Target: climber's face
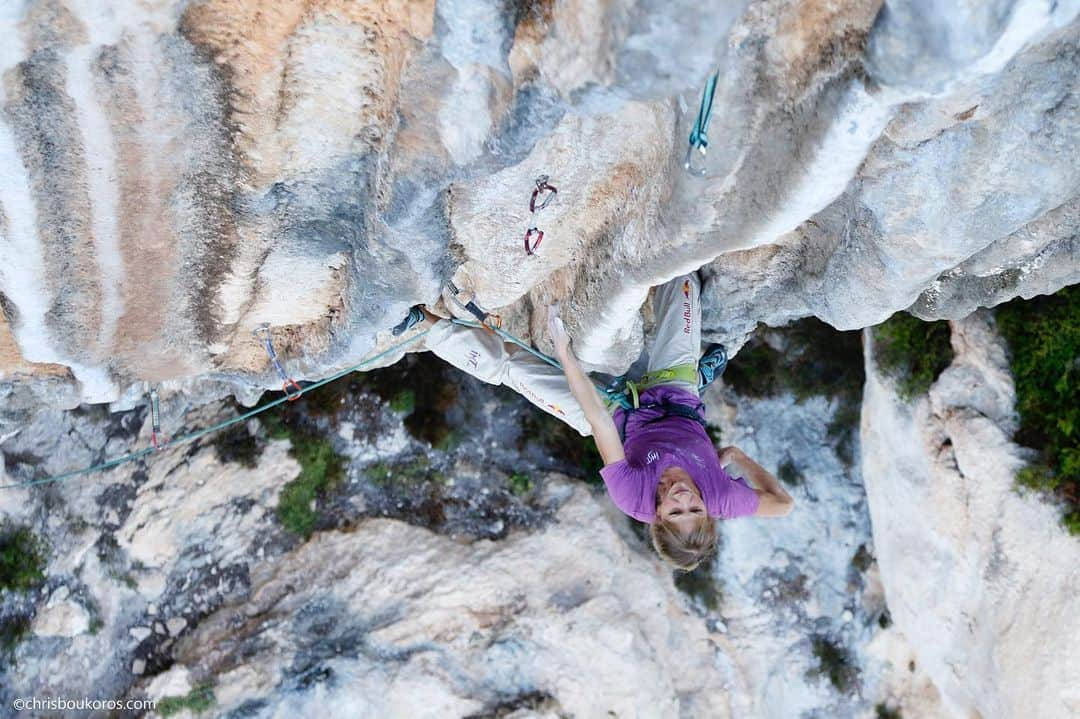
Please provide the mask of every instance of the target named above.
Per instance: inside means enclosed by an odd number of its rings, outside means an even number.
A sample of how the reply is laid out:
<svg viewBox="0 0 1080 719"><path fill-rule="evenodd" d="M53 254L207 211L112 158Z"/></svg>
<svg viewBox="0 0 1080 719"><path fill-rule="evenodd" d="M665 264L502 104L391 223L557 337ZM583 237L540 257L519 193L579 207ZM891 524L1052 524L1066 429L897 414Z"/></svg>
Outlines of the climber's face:
<svg viewBox="0 0 1080 719"><path fill-rule="evenodd" d="M682 531L689 531L700 523L706 516L706 508L698 487L688 473L680 467L669 467L662 474L657 490L657 518L661 521L677 526Z"/></svg>

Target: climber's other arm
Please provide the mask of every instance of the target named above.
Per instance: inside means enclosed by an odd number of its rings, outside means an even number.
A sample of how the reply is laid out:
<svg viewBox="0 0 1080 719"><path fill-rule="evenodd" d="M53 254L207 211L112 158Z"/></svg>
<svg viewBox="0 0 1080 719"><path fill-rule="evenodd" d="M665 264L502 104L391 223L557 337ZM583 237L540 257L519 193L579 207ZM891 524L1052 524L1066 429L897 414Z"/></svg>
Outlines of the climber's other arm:
<svg viewBox="0 0 1080 719"><path fill-rule="evenodd" d="M623 446L613 420L596 387L583 370L570 347L570 339L558 314L556 306L549 309L548 326L555 348L556 357L560 362L572 393L582 409L586 419L590 424L596 446L606 466L622 460L625 456Z"/></svg>
<svg viewBox="0 0 1080 719"><path fill-rule="evenodd" d="M748 478L754 486L754 491L759 495L759 507L753 516L766 517L783 517L791 513L795 506L794 499L787 493L774 475L766 470L736 446L728 446L719 451L719 457L721 464L735 463L747 471Z"/></svg>

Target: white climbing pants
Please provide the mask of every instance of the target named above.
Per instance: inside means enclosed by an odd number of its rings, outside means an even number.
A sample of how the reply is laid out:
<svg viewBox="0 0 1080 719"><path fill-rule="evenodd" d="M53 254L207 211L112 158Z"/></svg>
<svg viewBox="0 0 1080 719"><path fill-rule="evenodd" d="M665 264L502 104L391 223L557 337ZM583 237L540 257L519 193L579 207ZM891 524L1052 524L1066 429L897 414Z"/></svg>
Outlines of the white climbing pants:
<svg viewBox="0 0 1080 719"><path fill-rule="evenodd" d="M499 336L485 330L458 325L445 320L434 324L427 337L426 346L443 360L489 384L505 385L518 392L539 408L565 422L584 436L591 435L591 429L562 372L519 347L505 344ZM691 274L675 278L657 289L654 300L657 328L648 363L649 372L682 364L696 364L699 358L701 337L699 297L700 285L696 275ZM696 392L697 386L684 382L672 382Z"/></svg>

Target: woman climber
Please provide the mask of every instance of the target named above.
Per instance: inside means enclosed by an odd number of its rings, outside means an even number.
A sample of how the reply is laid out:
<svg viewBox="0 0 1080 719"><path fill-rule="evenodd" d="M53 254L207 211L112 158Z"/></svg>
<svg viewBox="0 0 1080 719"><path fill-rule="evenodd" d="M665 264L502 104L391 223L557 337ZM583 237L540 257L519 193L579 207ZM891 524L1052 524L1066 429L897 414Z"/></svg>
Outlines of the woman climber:
<svg viewBox="0 0 1080 719"><path fill-rule="evenodd" d="M493 333L444 320L419 307L395 331L396 335L427 317L432 323L426 346L444 360L490 384L507 384L540 408L594 439L605 466L600 471L610 496L618 508L635 519L649 524L652 543L660 556L674 566L689 572L716 549L715 517L727 519L751 515L772 517L788 515L795 503L773 475L733 445L716 451L705 429L704 406L699 397L699 373L707 383L722 371L726 357L718 344L699 364L700 342L699 278L694 274L675 278L657 289L654 300L656 335L649 357L647 374L633 385L641 391L627 408L607 401L581 367L571 348L571 341L555 308L549 310L548 327L562 371L528 352L506 344ZM733 463L745 468L756 489L729 475L723 467Z"/></svg>

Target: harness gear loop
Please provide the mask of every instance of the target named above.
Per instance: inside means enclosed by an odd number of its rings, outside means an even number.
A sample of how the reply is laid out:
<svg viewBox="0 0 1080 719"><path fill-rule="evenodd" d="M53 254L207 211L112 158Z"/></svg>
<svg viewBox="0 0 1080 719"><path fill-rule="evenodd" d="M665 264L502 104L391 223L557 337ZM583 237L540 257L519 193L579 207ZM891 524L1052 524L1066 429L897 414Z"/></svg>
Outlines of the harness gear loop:
<svg viewBox="0 0 1080 719"><path fill-rule="evenodd" d="M636 384L639 389L643 391L658 385L673 382L683 382L696 387L699 381L698 370L698 365L693 363L685 363L647 373L640 378Z"/></svg>
<svg viewBox="0 0 1080 719"><path fill-rule="evenodd" d="M556 187L548 184L549 175L541 175L535 179L535 188L532 193L529 205L530 212L534 213L547 207L550 202L554 199L558 191ZM540 205L536 205L536 201L540 193L547 191L547 193Z"/></svg>
<svg viewBox="0 0 1080 719"><path fill-rule="evenodd" d="M704 159L706 155L709 142L707 134L708 127L711 117L716 87L719 71L716 71L708 81L703 93L698 115L689 136L689 144L683 165L685 170L698 177L706 175L705 168L694 168L692 164L692 154L694 149L698 150Z"/></svg>
<svg viewBox="0 0 1080 719"><path fill-rule="evenodd" d="M159 450L164 449L169 441L163 436L161 436L161 426L159 400L159 395L156 387L152 387L149 392L152 431L151 438L154 449Z"/></svg>
<svg viewBox="0 0 1080 719"><path fill-rule="evenodd" d="M286 373L273 347L270 327L269 323L262 323L251 332L257 339L261 340L272 364L282 380L282 387L288 401L295 401L303 394L303 388Z"/></svg>
<svg viewBox="0 0 1080 719"><path fill-rule="evenodd" d="M526 254L531 256L535 254L543 239L544 235L543 231L534 226L527 229L524 238L524 246ZM530 247L530 238L535 234L535 241Z"/></svg>

